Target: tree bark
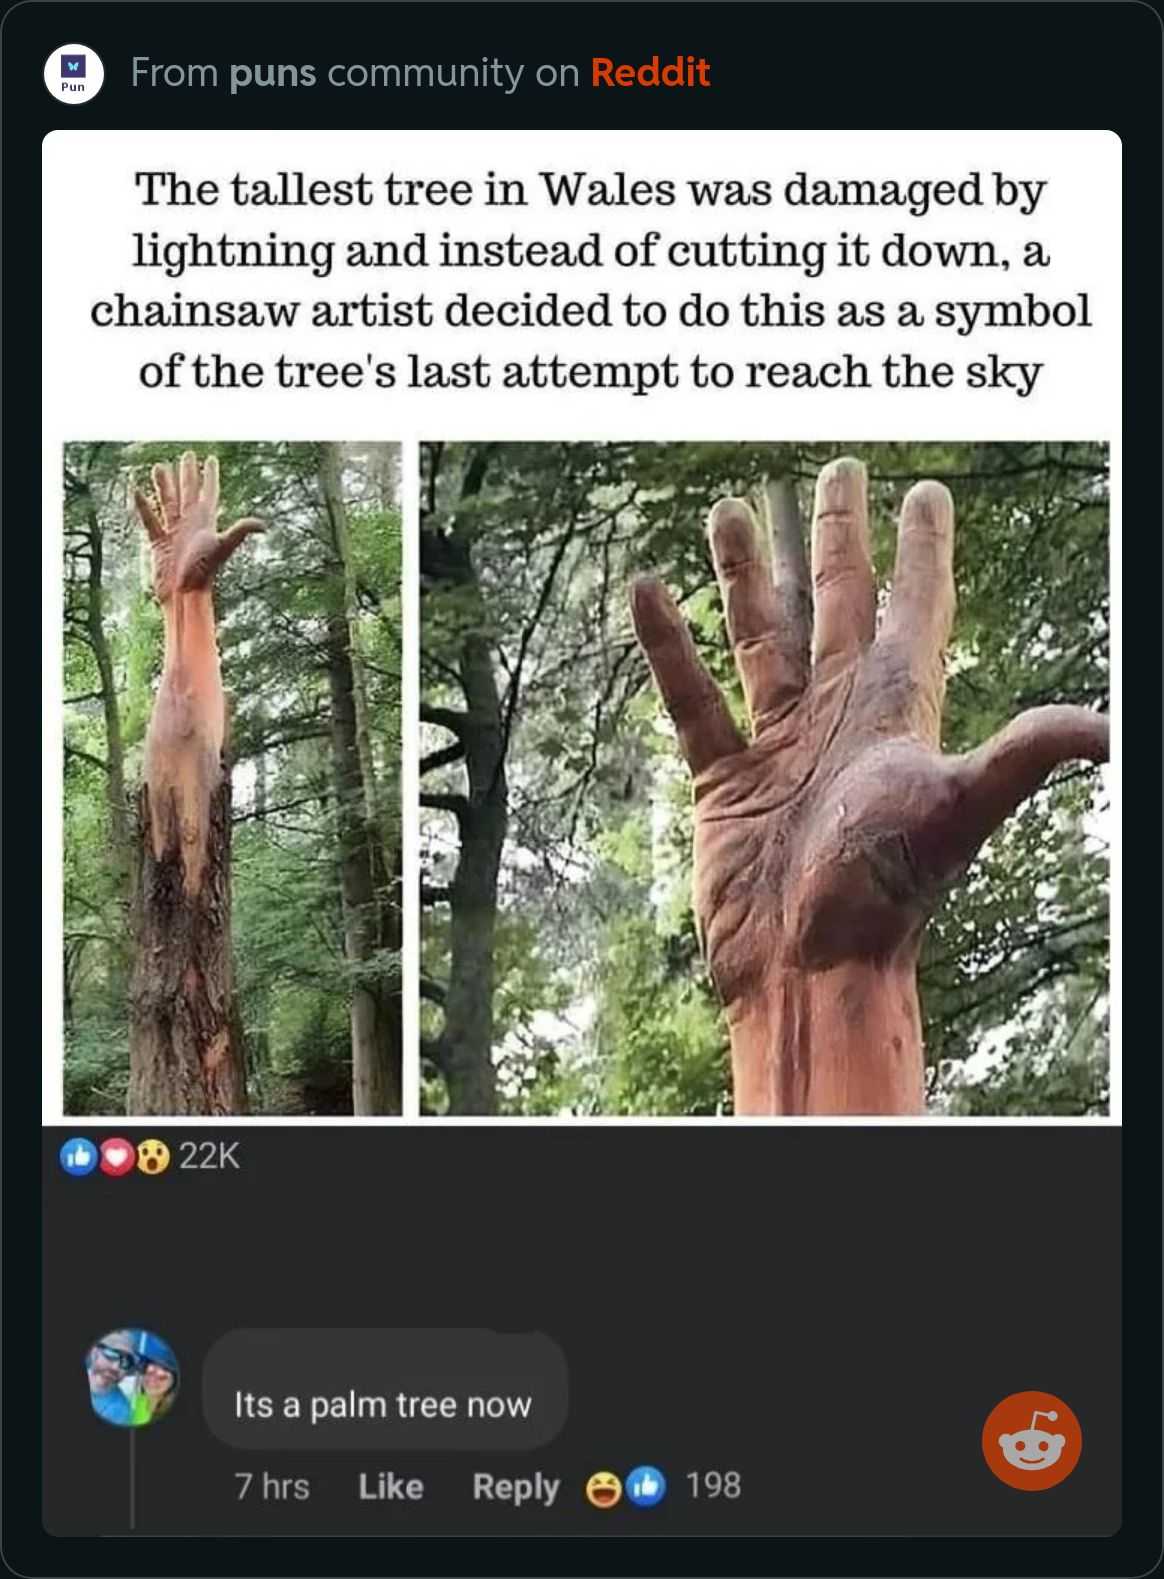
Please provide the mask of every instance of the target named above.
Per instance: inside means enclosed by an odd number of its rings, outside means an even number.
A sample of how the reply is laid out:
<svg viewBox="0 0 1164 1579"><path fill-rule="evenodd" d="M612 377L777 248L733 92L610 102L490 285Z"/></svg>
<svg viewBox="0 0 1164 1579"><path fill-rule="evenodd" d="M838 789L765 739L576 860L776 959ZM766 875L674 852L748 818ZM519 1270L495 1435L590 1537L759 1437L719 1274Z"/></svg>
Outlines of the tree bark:
<svg viewBox="0 0 1164 1579"><path fill-rule="evenodd" d="M444 1078L451 1115L491 1115L497 1110L496 1081L493 1060L495 971L494 953L498 900L497 881L508 822L505 722L493 667L492 647L483 630L484 610L471 553L469 533L455 518L449 531L426 530L422 535L422 574L462 589L477 616L461 638L457 672L466 709L422 708L422 718L454 733L465 762L468 795L422 795L420 804L452 812L458 821L459 854L448 896L450 907L450 961L441 1033L425 1050ZM480 447L468 463L460 498L472 498L480 492L491 450Z"/></svg>
<svg viewBox="0 0 1164 1579"><path fill-rule="evenodd" d="M129 1113L145 1115L236 1115L247 1110L245 1073L232 1015L233 975L230 941L230 779L224 770L210 795L205 852L197 891L189 891L175 800L163 811L151 806L149 785L143 786L139 802L140 866L137 889L136 960L130 995L130 1058ZM160 853L156 853L155 832L160 816L163 830Z"/></svg>
<svg viewBox="0 0 1164 1579"><path fill-rule="evenodd" d="M495 967L494 956L497 910L497 881L508 821L507 783L504 768L504 729L489 643L479 634L468 634L463 640L459 667L468 710L457 726L465 747L468 797L454 797L449 805L458 819L460 849L450 892L450 974L444 1006L444 1022L435 1059L446 1081L451 1115L489 1115L496 1111L496 1087L493 1060Z"/></svg>
<svg viewBox="0 0 1164 1579"><path fill-rule="evenodd" d="M352 1058L353 1109L357 1116L391 1114L401 1112L402 1052L398 996L376 972L375 960L385 941L380 908L387 902L387 876L374 806L368 801L372 769L370 737L359 684L358 655L353 637L347 517L341 490L339 446L325 445L320 468L320 484L342 578L337 605L327 622L326 648L331 709L331 742L346 957L352 970L350 1014Z"/></svg>
<svg viewBox="0 0 1164 1579"><path fill-rule="evenodd" d="M95 455L91 454L85 476L74 484L82 505L87 532L88 564L85 619L86 639L96 664L106 743L104 760L109 827L110 869L117 898L126 917L130 911L132 900L132 831L125 776L125 757L119 698L111 648L105 631L104 532L92 492L91 469ZM111 988L115 998L124 996L129 972L128 948L123 947L110 951Z"/></svg>
<svg viewBox="0 0 1164 1579"><path fill-rule="evenodd" d="M92 496L86 483L86 513L89 526L89 575L87 621L89 641L98 671L106 739L107 781L107 801L109 809L112 857L119 888L127 897L130 872L130 822L124 770L124 748L119 703L111 653L104 626L103 535Z"/></svg>

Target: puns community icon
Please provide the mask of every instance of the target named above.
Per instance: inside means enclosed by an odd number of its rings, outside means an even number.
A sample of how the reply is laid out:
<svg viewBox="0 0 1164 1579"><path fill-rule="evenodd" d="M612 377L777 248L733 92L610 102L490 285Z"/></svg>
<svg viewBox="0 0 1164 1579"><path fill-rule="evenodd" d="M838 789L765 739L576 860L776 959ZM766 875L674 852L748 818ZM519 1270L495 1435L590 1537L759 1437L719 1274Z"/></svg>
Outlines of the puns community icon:
<svg viewBox="0 0 1164 1579"><path fill-rule="evenodd" d="M100 92L104 79L104 67L100 56L88 46L75 42L61 45L48 56L43 71L45 87L59 105L76 106L86 103Z"/></svg>

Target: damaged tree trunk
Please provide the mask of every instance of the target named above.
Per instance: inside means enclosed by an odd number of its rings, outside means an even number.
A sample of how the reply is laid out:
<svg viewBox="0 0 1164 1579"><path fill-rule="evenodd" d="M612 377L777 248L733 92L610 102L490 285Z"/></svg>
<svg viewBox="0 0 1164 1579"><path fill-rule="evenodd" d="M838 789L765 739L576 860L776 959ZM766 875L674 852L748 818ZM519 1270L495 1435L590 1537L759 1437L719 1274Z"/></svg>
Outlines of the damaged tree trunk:
<svg viewBox="0 0 1164 1579"><path fill-rule="evenodd" d="M132 980L129 1109L130 1114L236 1114L246 1112L246 1089L241 1048L235 1045L231 1015L233 980L230 940L230 782L225 767L210 795L199 886L195 893L187 887L182 835L173 795L162 818L155 819L148 784L141 789L139 805L140 864L136 918L136 962ZM155 820L161 837L161 855L154 851Z"/></svg>
<svg viewBox="0 0 1164 1579"><path fill-rule="evenodd" d="M245 1069L234 1013L230 921L231 793L225 753L226 711L217 646L212 587L215 571L260 523L248 518L217 534L218 470L212 456L200 475L195 455L187 453L178 468L154 467L155 498L136 494L137 510L150 541L154 587L165 621L165 660L146 739L143 786L139 798L138 856L134 911L135 959L130 992L130 1070L128 1111L132 1114L238 1114L246 1111Z"/></svg>

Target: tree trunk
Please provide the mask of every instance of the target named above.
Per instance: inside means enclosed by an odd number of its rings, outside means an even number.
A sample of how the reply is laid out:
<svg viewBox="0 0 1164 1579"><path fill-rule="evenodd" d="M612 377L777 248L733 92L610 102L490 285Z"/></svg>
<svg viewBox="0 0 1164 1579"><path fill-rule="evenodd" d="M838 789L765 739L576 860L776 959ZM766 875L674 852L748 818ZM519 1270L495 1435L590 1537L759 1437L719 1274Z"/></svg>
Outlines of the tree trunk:
<svg viewBox="0 0 1164 1579"><path fill-rule="evenodd" d="M461 639L457 670L466 710L427 708L422 716L454 733L463 749L468 795L421 795L421 804L454 814L458 822L459 850L455 873L447 896L451 911L449 979L444 994L442 1031L424 1050L446 1082L450 1115L492 1115L498 1107L493 1059L495 970L494 950L498 902L497 881L508 822L508 794L505 763L508 742L486 623L484 605L472 560L470 534L455 518L450 532L428 530L421 535L421 574L462 590L465 610L473 610L473 623ZM483 485L491 449L478 448L467 466L461 492L462 501L478 495Z"/></svg>
<svg viewBox="0 0 1164 1579"><path fill-rule="evenodd" d="M180 471L155 468L156 499L137 496L138 510L151 542L155 592L163 612L165 635L163 666L146 737L138 822L138 865L135 888L135 961L130 994L130 1114L231 1115L247 1111L246 1076L238 1018L234 1008L230 918L231 788L226 756L226 701L222 683L212 589L213 572L259 524L249 519L217 535L218 462L211 456L201 474L192 451L181 458Z"/></svg>
<svg viewBox="0 0 1164 1579"><path fill-rule="evenodd" d="M353 1103L355 1115L398 1114L401 1103L400 1046L391 996L375 974L375 958L379 941L378 900L364 812L347 619L340 613L328 621L327 649L332 721L331 737L345 950L352 975L350 1008Z"/></svg>
<svg viewBox="0 0 1164 1579"><path fill-rule="evenodd" d="M98 673L105 736L106 798L109 815L109 862L116 895L124 917L129 915L132 898L132 841L129 804L126 792L124 747L119 698L111 651L105 629L104 546L103 530L87 475L80 487L88 533L88 577L86 611L86 635ZM113 997L123 999L129 971L129 956L127 946L110 950L110 984Z"/></svg>
<svg viewBox="0 0 1164 1579"><path fill-rule="evenodd" d="M460 667L462 687L469 706L464 729L469 795L457 808L461 848L451 889L450 968L438 1062L447 1083L450 1113L458 1115L492 1114L497 1110L493 1060L495 968L494 953L497 910L497 880L508 821L502 718L489 644L480 634L470 634L463 639Z"/></svg>
<svg viewBox="0 0 1164 1579"><path fill-rule="evenodd" d="M88 636L98 671L106 739L107 781L107 799L110 817L111 853L120 891L127 897L131 864L130 855L130 823L124 771L124 750L118 697L111 653L104 629L103 538L96 511L90 496L87 502L90 536L88 615Z"/></svg>
<svg viewBox="0 0 1164 1579"><path fill-rule="evenodd" d="M346 958L352 971L350 1014L352 1061L353 1109L357 1116L400 1113L401 1109L402 1060L398 1000L375 966L382 945L381 908L386 880L373 807L368 802L371 755L365 709L362 729L356 648L353 641L347 520L341 492L338 445L325 445L320 470L321 487L343 582L338 606L328 619L326 644L331 710L331 741Z"/></svg>
<svg viewBox="0 0 1164 1579"><path fill-rule="evenodd" d="M848 961L817 971L786 968L773 974L772 984L760 997L728 1013L736 1115L863 1115L922 1114L925 1105L924 1062L916 973L916 940L911 940L898 954L884 960Z"/></svg>
<svg viewBox="0 0 1164 1579"><path fill-rule="evenodd" d="M196 890L189 887L176 799L164 809L151 805L149 784L143 786L139 803L140 865L137 889L136 960L130 995L130 1076L128 1112L139 1115L233 1115L247 1111L245 1074L232 1016L233 973L230 945L230 780L224 770L210 796L205 849Z"/></svg>
<svg viewBox="0 0 1164 1579"><path fill-rule="evenodd" d="M266 745L268 722L265 708L261 702L254 708L254 735L257 746L251 758L254 770L254 818L259 828L263 828L266 822L268 803L268 755Z"/></svg>

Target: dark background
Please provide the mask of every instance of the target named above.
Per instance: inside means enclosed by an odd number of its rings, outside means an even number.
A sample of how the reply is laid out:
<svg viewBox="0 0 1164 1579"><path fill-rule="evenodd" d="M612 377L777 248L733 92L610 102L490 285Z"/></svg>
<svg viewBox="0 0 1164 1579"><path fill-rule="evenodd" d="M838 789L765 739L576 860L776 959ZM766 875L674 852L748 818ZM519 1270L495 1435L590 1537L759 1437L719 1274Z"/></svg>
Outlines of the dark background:
<svg viewBox="0 0 1164 1579"><path fill-rule="evenodd" d="M1160 18L1143 4L96 4L21 4L3 30L4 324L4 657L6 869L4 1128L6 1286L4 1551L16 1571L37 1574L511 1572L1135 1574L1159 1553L1160 1029ZM39 1134L38 752L39 520L39 145L51 126L898 126L1114 128L1124 145L1125 402L1124 413L1125 622L1126 829L1124 1129L747 1129L273 1131L248 1136L245 1175L68 1180L56 1168L61 1133ZM153 1533L239 1531L229 1456L204 1431L190 1377L174 1418L139 1441L137 1540L46 1538L40 1517L42 1462L48 1528L124 1529L129 1448L88 1414L80 1359L96 1331L129 1315L158 1328L188 1357L237 1324L453 1323L550 1332L571 1364L572 1422L538 1467L568 1476L554 1530L612 1522L603 1542L537 1541L159 1541ZM518 94L326 89L219 94L128 89L128 56L207 61L462 60L642 60L654 53L705 55L714 86L703 92L521 89ZM1083 1421L1085 1454L1073 1477L1045 1496L1014 1494L987 1474L976 1441L986 1411L1005 1393L1031 1387L1060 1392ZM742 1468L748 1495L698 1526L732 1542L619 1540L635 1531L692 1529L674 1473L697 1466ZM586 1473L648 1460L672 1472L672 1494L661 1508L598 1514L570 1499ZM74 39L98 50L107 70L101 97L81 110L54 108L40 77L49 50ZM334 1453L315 1502L284 1510L285 1530L386 1528L347 1497ZM445 1535L467 1527L454 1454L432 1463L433 1513ZM43 1309L35 1179L46 1173ZM1128 1397L1120 1445L1120 1352ZM1119 1300L1120 1235L1127 1281Z"/></svg>
<svg viewBox="0 0 1164 1579"><path fill-rule="evenodd" d="M137 1533L499 1532L868 1535L1111 1535L1120 1527L1119 1132L977 1127L771 1129L725 1122L722 1130L498 1127L296 1131L155 1127L176 1157L164 1177L67 1177L56 1157L70 1130L45 1131L45 1514L53 1534L128 1531L128 1441L135 1436ZM569 1373L569 1414L560 1438L533 1452L233 1449L214 1438L202 1417L202 1356L231 1328L369 1325L543 1331L563 1349ZM979 1445L985 1416L1010 1392L1049 1390L1069 1403L1083 1426L1084 1454L1070 1479L1045 1494L1018 1493L990 1475ZM93 1339L120 1325L144 1326L168 1338L186 1369L173 1414L141 1432L116 1431L92 1415L82 1361ZM665 1470L670 1492L658 1509L591 1510L582 1493L589 1473L647 1463ZM531 1476L537 1469L566 1481L552 1510L472 1504L472 1472ZM312 1500L288 1507L236 1501L235 1470L312 1478ZM358 1502L357 1475L386 1469L426 1479L426 1502L414 1507ZM176 1166L180 1137L241 1139L238 1172L183 1171ZM691 1503L684 1476L698 1467L741 1470L745 1495L737 1502ZM335 1390L380 1391L380 1372L336 1373Z"/></svg>

